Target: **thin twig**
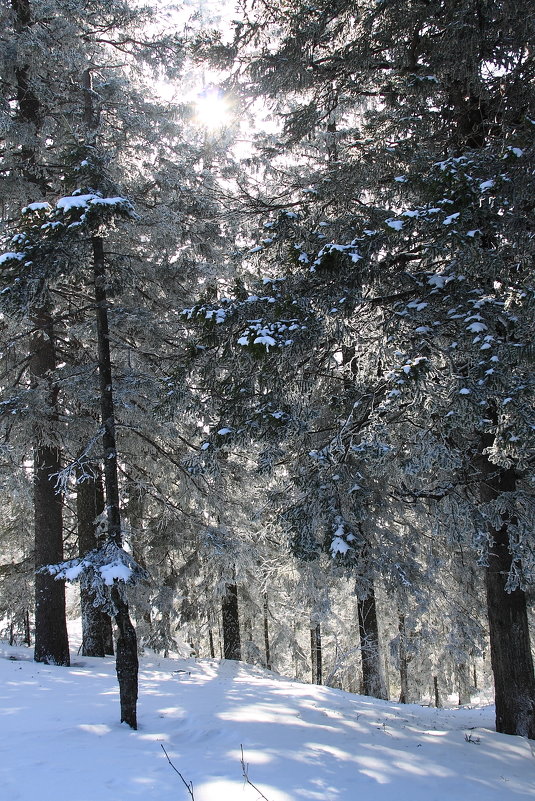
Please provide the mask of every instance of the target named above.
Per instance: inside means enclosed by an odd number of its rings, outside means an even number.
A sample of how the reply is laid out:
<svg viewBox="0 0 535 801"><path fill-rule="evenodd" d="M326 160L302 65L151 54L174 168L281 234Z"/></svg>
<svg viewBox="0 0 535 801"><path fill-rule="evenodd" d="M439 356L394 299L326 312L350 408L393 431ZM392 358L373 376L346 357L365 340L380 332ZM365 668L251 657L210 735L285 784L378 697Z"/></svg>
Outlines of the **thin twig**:
<svg viewBox="0 0 535 801"><path fill-rule="evenodd" d="M191 797L192 801L195 801L194 796L193 789L193 785L192 780L188 783L184 778L180 772L175 766L172 762L164 746L160 743L162 749L169 763L172 768L179 776L186 787Z"/></svg>
<svg viewBox="0 0 535 801"><path fill-rule="evenodd" d="M255 791L259 793L260 797L266 801L270 801L261 791L249 778L248 773L248 765L245 764L243 748L243 745L241 745L241 760L242 774L247 784L249 784Z"/></svg>

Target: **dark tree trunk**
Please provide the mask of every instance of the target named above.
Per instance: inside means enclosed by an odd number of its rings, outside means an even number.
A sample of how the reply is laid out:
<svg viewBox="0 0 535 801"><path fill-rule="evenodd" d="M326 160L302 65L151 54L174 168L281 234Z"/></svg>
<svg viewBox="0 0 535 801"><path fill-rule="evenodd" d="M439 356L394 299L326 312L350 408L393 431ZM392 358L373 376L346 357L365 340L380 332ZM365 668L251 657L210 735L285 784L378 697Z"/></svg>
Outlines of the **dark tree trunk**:
<svg viewBox="0 0 535 801"><path fill-rule="evenodd" d="M55 445L38 443L34 447L34 510L35 566L37 571L47 565L60 563L63 559L62 495L56 489L57 476L61 468L60 451ZM35 579L35 661L59 665L70 665L65 606L65 585L63 581L57 581L48 573L37 572ZM33 383L42 382L48 397L48 423L52 425L57 417L56 407L57 391L52 382L52 376L56 363L52 317L42 306L33 316L35 332L30 345L31 351L30 370Z"/></svg>
<svg viewBox="0 0 535 801"><path fill-rule="evenodd" d="M530 643L526 595L520 588L508 593L507 583L512 564L512 555L510 549L508 524L515 521L504 519L500 529L490 528L489 533L491 538L486 575L486 590L490 640L491 662L495 686L496 730L502 733L525 736L535 740L535 675ZM481 499L483 503L493 502L501 493L513 493L516 487L516 475L513 468L505 469L492 463L482 454L478 460L482 476L481 487ZM492 444L492 437L484 440L483 447Z"/></svg>
<svg viewBox="0 0 535 801"><path fill-rule="evenodd" d="M404 614L400 614L398 622L399 640L399 661L400 683L400 695L399 702L407 704L411 702L409 688L409 678L408 665L410 661L407 651L407 636L405 618Z"/></svg>
<svg viewBox="0 0 535 801"><path fill-rule="evenodd" d="M225 594L222 600L223 650L225 659L241 660L241 645L239 619L238 594L236 584L227 584Z"/></svg>
<svg viewBox="0 0 535 801"><path fill-rule="evenodd" d="M135 630L130 619L128 606L123 597L121 590L116 582L111 589L111 597L116 611L114 617L119 633L116 650L116 671L118 680L120 697L121 723L125 721L132 729L137 730L138 668L137 639Z"/></svg>
<svg viewBox="0 0 535 801"><path fill-rule="evenodd" d="M103 242L102 238L95 236L92 240L97 328L101 413L103 430L104 476L108 536L117 546L122 547L122 541L114 409L111 358L109 336L108 309L106 290L106 275ZM114 617L119 631L116 656L116 668L120 693L121 722L126 722L132 729L137 729L138 662L136 633L129 616L128 605L116 580L112 587L111 596L115 608Z"/></svg>
<svg viewBox="0 0 535 801"><path fill-rule="evenodd" d="M31 636L30 621L30 617L29 610L24 610L24 641L29 648L31 645Z"/></svg>
<svg viewBox="0 0 535 801"><path fill-rule="evenodd" d="M382 699L388 699L388 694L381 659L375 597L373 591L366 599L358 599L357 607L358 612L363 684L362 688L363 694Z"/></svg>
<svg viewBox="0 0 535 801"><path fill-rule="evenodd" d="M318 622L314 627L310 629L311 641L312 682L313 684L322 685L323 676L322 675L322 649L321 626Z"/></svg>
<svg viewBox="0 0 535 801"><path fill-rule="evenodd" d="M268 670L272 670L271 659L270 641L269 632L269 614L268 597L267 593L264 593L263 612L263 617L264 639L265 651L266 667Z"/></svg>
<svg viewBox="0 0 535 801"><path fill-rule="evenodd" d="M34 508L35 564L36 570L46 565L61 562L63 557L62 498L56 491L56 477L60 467L60 452L57 446L37 440L33 448L34 471ZM65 584L44 573L36 573L35 586L35 661L63 665L69 665L69 655L65 611ZM26 130L27 143L20 148L20 176L33 185L37 185L41 193L47 190L36 166L36 141L43 122L39 100L30 84L30 65L19 65L15 70L17 89L17 117ZM33 384L41 383L48 396L48 423L53 424L56 419L57 390L53 385L52 375L56 365L55 342L52 317L46 306L46 301L42 300L31 316L35 331L30 342L30 371ZM14 17L14 28L17 34L24 35L32 25L31 6L29 0L11 0ZM43 282L37 291L43 293L46 288Z"/></svg>
<svg viewBox="0 0 535 801"><path fill-rule="evenodd" d="M442 706L439 690L438 680L438 676L433 676L433 684L434 698L435 708L441 708Z"/></svg>
<svg viewBox="0 0 535 801"><path fill-rule="evenodd" d="M96 590L90 585L82 583L80 590L81 611L82 619L82 655L87 656L102 657L108 654L113 654L113 634L110 616L98 606ZM78 531L79 555L82 556L97 548L99 544L96 532L96 518L104 511L104 497L100 480L91 476L86 476L77 483L77 495L76 500Z"/></svg>

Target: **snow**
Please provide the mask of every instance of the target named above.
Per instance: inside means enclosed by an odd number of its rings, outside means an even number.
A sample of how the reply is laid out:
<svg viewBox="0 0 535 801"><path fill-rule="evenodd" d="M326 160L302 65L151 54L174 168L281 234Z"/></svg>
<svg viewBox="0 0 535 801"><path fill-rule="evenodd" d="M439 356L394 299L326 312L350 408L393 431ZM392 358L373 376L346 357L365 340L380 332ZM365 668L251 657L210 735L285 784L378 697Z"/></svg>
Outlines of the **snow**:
<svg viewBox="0 0 535 801"><path fill-rule="evenodd" d="M112 197L102 197L94 193L63 197L58 200L56 206L64 212L67 212L74 208L86 208L91 205L96 206L100 205L114 206L126 204L129 205L129 201L125 198L120 196Z"/></svg>
<svg viewBox="0 0 535 801"><path fill-rule="evenodd" d="M21 212L23 215L29 212L41 211L45 211L47 212L53 210L49 203L45 202L33 202L22 208Z"/></svg>
<svg viewBox="0 0 535 801"><path fill-rule="evenodd" d="M0 255L0 265L1 265L12 260L16 260L20 261L20 260L24 259L24 254L17 252L6 252Z"/></svg>
<svg viewBox="0 0 535 801"><path fill-rule="evenodd" d="M470 324L467 328L467 330L473 333L479 333L483 332L487 330L487 325L481 322L475 322Z"/></svg>
<svg viewBox="0 0 535 801"><path fill-rule="evenodd" d="M387 221L386 219L386 224L391 228L398 231L402 229L404 224L403 220L389 219Z"/></svg>
<svg viewBox="0 0 535 801"><path fill-rule="evenodd" d="M494 708L481 705L445 710L380 701L320 686L303 684L237 661L166 659L153 655L142 657L140 664L139 730L135 732L119 722L118 691L113 658L96 659L74 655L70 669L33 663L31 649L0 644L0 782L3 797L12 801L67 799L71 801L175 801L191 797L167 761L161 745L187 782L192 782L195 801L256 801L261 795L242 779L241 746L250 780L269 801L354 801L361 798L376 801L521 801L535 794L535 764L529 741L523 738L496 734L493 729Z"/></svg>
<svg viewBox="0 0 535 801"><path fill-rule="evenodd" d="M80 195L64 197L60 198L56 204L58 209L62 209L64 212L68 212L73 208L85 208L89 203L98 197L94 194L87 194L83 195Z"/></svg>
<svg viewBox="0 0 535 801"><path fill-rule="evenodd" d="M116 561L106 565L103 565L98 568L103 580L106 585L111 586L114 582L115 578L124 582L128 582L131 577L132 573L131 569L127 565L120 561Z"/></svg>
<svg viewBox="0 0 535 801"><path fill-rule="evenodd" d="M271 335L262 332L259 336L255 337L252 344L257 344L265 346L268 351L270 347L275 347L277 343L275 339Z"/></svg>
<svg viewBox="0 0 535 801"><path fill-rule="evenodd" d="M443 289L447 281L451 280L451 276L440 274L434 274L429 277L427 283L432 286L438 289Z"/></svg>

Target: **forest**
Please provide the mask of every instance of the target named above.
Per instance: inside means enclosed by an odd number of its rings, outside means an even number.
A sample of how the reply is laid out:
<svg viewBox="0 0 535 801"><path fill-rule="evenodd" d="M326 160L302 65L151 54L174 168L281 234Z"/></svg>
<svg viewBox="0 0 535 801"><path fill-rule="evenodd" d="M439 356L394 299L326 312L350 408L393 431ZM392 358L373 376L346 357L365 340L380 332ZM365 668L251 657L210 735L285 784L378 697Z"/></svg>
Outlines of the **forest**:
<svg viewBox="0 0 535 801"><path fill-rule="evenodd" d="M138 660L141 653L242 661L305 682L405 704L466 705L481 688L494 692L497 732L535 739L534 349L535 16L528 0L275 0L157 2L126 0L0 0L0 479L4 512L0 524L0 639L29 647L39 664L69 666L68 620L81 616L84 657L115 655L122 722L137 730Z"/></svg>

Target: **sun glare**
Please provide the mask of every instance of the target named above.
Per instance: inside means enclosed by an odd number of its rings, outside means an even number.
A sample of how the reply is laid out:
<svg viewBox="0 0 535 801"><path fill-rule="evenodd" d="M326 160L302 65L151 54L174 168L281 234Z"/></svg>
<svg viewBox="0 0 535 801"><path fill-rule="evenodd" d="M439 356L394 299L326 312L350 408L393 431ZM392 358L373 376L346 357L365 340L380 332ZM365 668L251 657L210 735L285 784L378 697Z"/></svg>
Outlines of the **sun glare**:
<svg viewBox="0 0 535 801"><path fill-rule="evenodd" d="M223 127L229 122L229 108L227 100L221 92L216 89L204 90L197 98L196 103L196 112L195 116L198 123L204 127L212 130Z"/></svg>

